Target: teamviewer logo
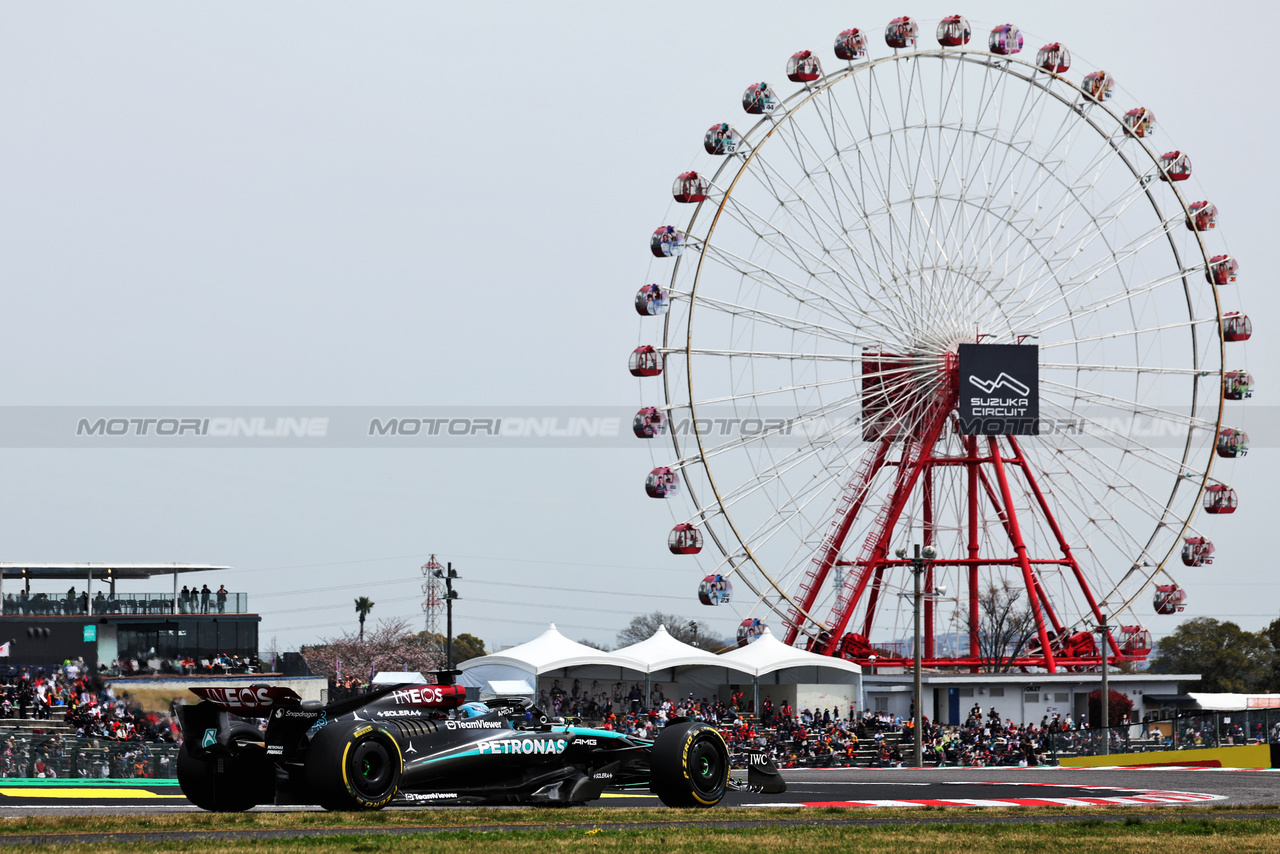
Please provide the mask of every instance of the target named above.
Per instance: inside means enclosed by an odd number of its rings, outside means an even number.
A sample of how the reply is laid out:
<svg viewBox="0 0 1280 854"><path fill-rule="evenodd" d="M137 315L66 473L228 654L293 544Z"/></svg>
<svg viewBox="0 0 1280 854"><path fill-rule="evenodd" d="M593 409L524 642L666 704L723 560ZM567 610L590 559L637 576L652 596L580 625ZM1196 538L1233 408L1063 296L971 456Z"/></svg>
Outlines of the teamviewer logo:
<svg viewBox="0 0 1280 854"><path fill-rule="evenodd" d="M994 381L984 381L973 375L969 377L970 383L986 394L991 394L998 389L1003 388L1008 389L1020 397L1027 397L1030 393L1030 387L1002 371Z"/></svg>

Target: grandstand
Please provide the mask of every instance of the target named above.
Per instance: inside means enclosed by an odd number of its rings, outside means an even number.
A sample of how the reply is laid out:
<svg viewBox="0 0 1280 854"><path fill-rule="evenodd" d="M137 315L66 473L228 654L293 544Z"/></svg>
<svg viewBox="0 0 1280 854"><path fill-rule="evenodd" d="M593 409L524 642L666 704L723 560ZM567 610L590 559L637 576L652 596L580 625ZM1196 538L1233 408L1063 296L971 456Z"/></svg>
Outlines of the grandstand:
<svg viewBox="0 0 1280 854"><path fill-rule="evenodd" d="M247 593L226 591L221 597L216 591L221 585L209 574L230 568L225 566L181 563L136 564L0 562L0 601L4 601L0 624L0 644L7 642L10 663L33 666L48 666L81 659L91 673L227 672L257 661L260 616L249 611ZM117 593L117 583L154 580L160 585L171 580L171 590ZM209 596L181 597L180 586L209 590Z"/></svg>

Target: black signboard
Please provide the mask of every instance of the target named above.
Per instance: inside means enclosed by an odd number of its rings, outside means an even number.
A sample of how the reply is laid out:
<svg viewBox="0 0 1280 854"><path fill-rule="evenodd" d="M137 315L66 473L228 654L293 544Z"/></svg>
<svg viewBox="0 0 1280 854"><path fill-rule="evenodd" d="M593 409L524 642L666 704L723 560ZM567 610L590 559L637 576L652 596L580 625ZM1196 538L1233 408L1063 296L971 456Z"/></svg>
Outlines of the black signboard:
<svg viewBox="0 0 1280 854"><path fill-rule="evenodd" d="M1039 433L1039 370L1038 345L980 344L960 344L959 349L959 394L958 409L960 433L964 435L1034 435Z"/></svg>

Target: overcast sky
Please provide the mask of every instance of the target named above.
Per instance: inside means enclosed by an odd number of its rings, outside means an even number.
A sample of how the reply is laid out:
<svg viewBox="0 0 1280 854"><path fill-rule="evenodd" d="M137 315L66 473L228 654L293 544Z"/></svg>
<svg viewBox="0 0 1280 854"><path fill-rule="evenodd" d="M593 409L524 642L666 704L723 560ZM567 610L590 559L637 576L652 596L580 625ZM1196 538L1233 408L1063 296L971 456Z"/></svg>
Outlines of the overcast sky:
<svg viewBox="0 0 1280 854"><path fill-rule="evenodd" d="M5 406L634 406L643 400L624 363L641 334L629 300L652 271L647 235L675 215L669 191L674 174L704 163L700 136L713 121L739 114L742 88L757 80L780 81L787 56L808 47L826 59L836 32L854 25L870 30L875 55L887 52L877 33L903 6L838 3L569 4L303 3L7 4L0 6L0 272L5 337L0 400ZM230 564L235 571L203 580L245 592L262 616L261 645L286 649L355 626L354 596L374 598L373 619L404 615L421 622L418 567L434 552L461 572L455 626L498 646L522 642L553 620L571 637L609 642L632 614L660 607L730 636L743 613L696 604L697 568L664 548L671 517L642 494L649 449L635 447L414 450L314 449L0 449L0 552L8 561L185 561ZM1238 289L1257 332L1242 357L1260 383L1250 407L1260 414L1276 404L1277 269L1274 62L1275 6L1128 2L1104 7L977 3L963 9L980 33L1015 13L1032 49L1047 40L1067 43L1079 69L1106 67L1124 90L1116 99L1156 110L1160 145L1192 152L1199 187L1221 209L1220 232L1242 264ZM1280 613L1280 590L1269 549L1280 454L1256 445L1245 460L1215 471L1239 490L1240 512L1200 523L1219 547L1213 568L1175 571L1191 598L1186 616L1219 616L1256 630ZM911 8L926 34L954 5L919 1ZM1149 616L1147 626L1164 635L1179 618Z"/></svg>

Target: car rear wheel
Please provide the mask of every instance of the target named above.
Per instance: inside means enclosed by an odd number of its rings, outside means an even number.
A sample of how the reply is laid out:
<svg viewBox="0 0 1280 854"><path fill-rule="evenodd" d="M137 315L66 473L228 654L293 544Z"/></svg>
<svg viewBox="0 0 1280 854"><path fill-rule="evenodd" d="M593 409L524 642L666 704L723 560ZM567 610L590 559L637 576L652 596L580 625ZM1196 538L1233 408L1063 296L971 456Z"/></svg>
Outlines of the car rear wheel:
<svg viewBox="0 0 1280 854"><path fill-rule="evenodd" d="M727 792L730 767L729 752L724 739L715 728L703 723L689 722L668 727L659 734L652 749L650 789L669 807L710 807L719 803Z"/></svg>
<svg viewBox="0 0 1280 854"><path fill-rule="evenodd" d="M382 728L368 724L357 726L329 726L317 732L309 745L305 762L305 777L312 792L321 806L329 810L360 810L379 809L387 804L397 792L403 769L402 754L393 736Z"/></svg>
<svg viewBox="0 0 1280 854"><path fill-rule="evenodd" d="M179 749L176 765L177 775L182 792L194 805L206 810L220 812L247 811L258 804L273 800L275 779L273 764L261 748L243 746L243 742L262 741L261 732L251 724L233 723L230 729L230 736L235 752L229 756L192 756L185 741Z"/></svg>

